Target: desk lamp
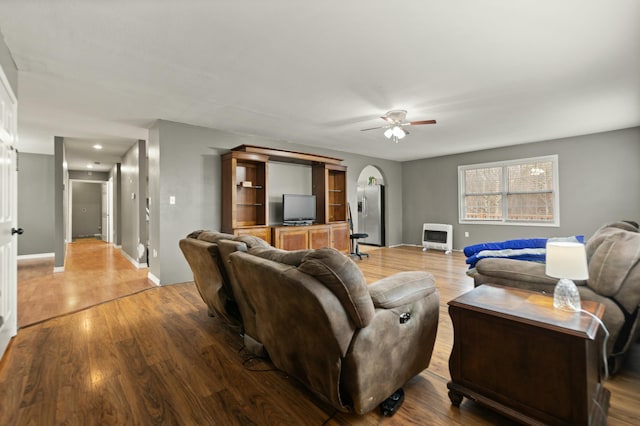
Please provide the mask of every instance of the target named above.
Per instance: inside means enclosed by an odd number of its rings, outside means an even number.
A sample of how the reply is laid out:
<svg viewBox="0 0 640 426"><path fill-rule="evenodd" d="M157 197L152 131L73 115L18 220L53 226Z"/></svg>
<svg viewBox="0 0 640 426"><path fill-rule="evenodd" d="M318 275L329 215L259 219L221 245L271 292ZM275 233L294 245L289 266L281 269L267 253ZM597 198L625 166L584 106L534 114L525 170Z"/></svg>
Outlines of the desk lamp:
<svg viewBox="0 0 640 426"><path fill-rule="evenodd" d="M572 280L586 280L588 277L588 268L585 248L583 244L575 242L548 242L546 246L546 275L556 278L560 278L554 289L554 307L561 309L573 311L581 311L580 295L575 284Z"/></svg>

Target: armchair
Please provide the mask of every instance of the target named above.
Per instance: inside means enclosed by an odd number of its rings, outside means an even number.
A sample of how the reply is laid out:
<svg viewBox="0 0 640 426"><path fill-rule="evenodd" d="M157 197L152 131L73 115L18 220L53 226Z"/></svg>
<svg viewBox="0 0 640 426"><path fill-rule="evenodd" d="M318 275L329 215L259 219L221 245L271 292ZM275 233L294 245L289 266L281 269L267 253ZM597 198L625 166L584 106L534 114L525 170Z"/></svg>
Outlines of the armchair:
<svg viewBox="0 0 640 426"><path fill-rule="evenodd" d="M640 332L640 231L634 223L626 222L617 222L605 225L596 231L586 244L589 273L588 280L576 282L581 299L599 302L605 306L605 311L602 319L610 334L607 344L607 353L610 371L615 373L621 366L628 350ZM475 286L488 283L528 289L552 295L558 279L546 276L544 263L498 258L485 258L476 263L476 272L473 277Z"/></svg>

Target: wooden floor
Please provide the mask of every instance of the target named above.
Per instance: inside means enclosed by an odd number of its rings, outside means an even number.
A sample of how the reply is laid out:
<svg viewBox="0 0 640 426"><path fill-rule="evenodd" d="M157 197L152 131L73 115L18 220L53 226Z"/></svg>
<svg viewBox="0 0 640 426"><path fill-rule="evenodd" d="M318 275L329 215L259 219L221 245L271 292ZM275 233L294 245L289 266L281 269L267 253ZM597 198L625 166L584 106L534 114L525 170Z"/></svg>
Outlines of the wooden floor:
<svg viewBox="0 0 640 426"><path fill-rule="evenodd" d="M394 417L382 418L377 410L363 416L339 413L317 400L294 380L273 368L269 362L252 358L242 347L242 339L214 318L208 317L206 308L192 283L155 287L83 310L21 328L0 364L0 425L45 424L161 424L284 425L512 425L510 421L466 399L459 408L452 407L447 396L448 359L452 344L452 328L445 302L473 288L471 279L466 276L463 254L446 255L437 251L423 252L414 246L372 250L369 258L357 262L370 282L398 271L423 269L435 275L440 294L440 321L434 354L429 368L405 385L405 403ZM636 345L634 352L621 372L605 384L612 391L609 425L640 425L640 351ZM123 275L104 270L115 286ZM40 310L38 303L26 304L21 302L22 310ZM111 251L111 256L117 257L117 251ZM95 270L86 273L101 275Z"/></svg>
<svg viewBox="0 0 640 426"><path fill-rule="evenodd" d="M53 258L20 260L18 266L18 326L23 327L47 319L79 310L156 286L147 277L147 269L137 269L111 244L93 238L77 239L68 245L64 273L53 273Z"/></svg>

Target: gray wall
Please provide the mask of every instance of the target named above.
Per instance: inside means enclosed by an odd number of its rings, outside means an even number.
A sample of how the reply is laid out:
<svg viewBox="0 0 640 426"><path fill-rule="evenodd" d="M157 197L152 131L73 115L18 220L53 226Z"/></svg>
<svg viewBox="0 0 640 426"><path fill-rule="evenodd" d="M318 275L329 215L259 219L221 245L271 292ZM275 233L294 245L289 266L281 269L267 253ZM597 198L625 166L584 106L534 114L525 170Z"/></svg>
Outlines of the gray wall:
<svg viewBox="0 0 640 426"><path fill-rule="evenodd" d="M54 184L51 178L54 174L54 159L52 155L20 153L19 158L18 185L18 226L26 230L18 239L18 255L28 255L50 253L54 253Z"/></svg>
<svg viewBox="0 0 640 426"><path fill-rule="evenodd" d="M382 171L387 189L387 241L391 244L402 243L402 180L401 163L319 148L293 144L261 137L234 134L212 129L159 120L151 127L149 135L149 172L150 216L151 220L149 237L151 257L150 262L150 272L164 284L191 281L193 276L178 246L178 241L194 229L221 229L221 182L220 155L229 149L242 144L256 145L343 158L348 170L348 200L354 206L356 202L356 182L361 170L368 165L375 165ZM170 205L168 199L172 195L176 197L176 205ZM291 173L295 175L302 172L292 167ZM158 258L153 258L154 250Z"/></svg>
<svg viewBox="0 0 640 426"><path fill-rule="evenodd" d="M122 250L140 264L146 264L146 255L139 256L138 251L138 244L146 245L147 239L146 224L144 220L147 193L146 186L146 152L145 141L138 141L124 155L121 167L121 197L120 201L121 221L120 220Z"/></svg>
<svg viewBox="0 0 640 426"><path fill-rule="evenodd" d="M65 237L66 231L68 196L68 173L65 168L66 158L64 143L64 138L56 136L54 139L54 230L54 251L55 255L54 264L54 269L63 268L66 251Z"/></svg>
<svg viewBox="0 0 640 426"><path fill-rule="evenodd" d="M102 202L101 195L102 185L93 184L81 185L82 181L93 181L101 183L107 182L109 176L109 172L74 170L68 170L68 176L69 180L68 184L72 191L71 204L72 202L71 229L72 238L91 236L101 233L102 219L101 214ZM95 203L95 194L92 192L100 190L100 198L97 207ZM100 215L97 223L98 228L96 231L96 214ZM81 201L76 200L76 191L81 198Z"/></svg>
<svg viewBox="0 0 640 426"><path fill-rule="evenodd" d="M89 182L71 181L72 199L72 238L95 236L101 233L102 209L102 182L93 183Z"/></svg>
<svg viewBox="0 0 640 426"><path fill-rule="evenodd" d="M312 171L311 166L278 162L269 162L268 167L268 188L269 198L268 202L269 214L269 225L281 225L283 220L282 213L282 194L299 194L312 195Z"/></svg>
<svg viewBox="0 0 640 426"><path fill-rule="evenodd" d="M109 172L86 171L70 170L68 171L69 179L78 180L93 181L97 181L106 182L109 177Z"/></svg>
<svg viewBox="0 0 640 426"><path fill-rule="evenodd" d="M422 222L453 223L454 249L461 249L468 245L489 241L500 241L513 238L523 238L561 236L581 234L587 238L599 227L608 222L623 219L640 220L640 127L628 129L513 146L408 162L403 163L404 242L415 244L421 244ZM458 224L458 187L457 166L463 165L525 158L558 154L559 170L560 210L560 227L552 227L504 225L480 225ZM469 238L464 237L464 231L469 232Z"/></svg>

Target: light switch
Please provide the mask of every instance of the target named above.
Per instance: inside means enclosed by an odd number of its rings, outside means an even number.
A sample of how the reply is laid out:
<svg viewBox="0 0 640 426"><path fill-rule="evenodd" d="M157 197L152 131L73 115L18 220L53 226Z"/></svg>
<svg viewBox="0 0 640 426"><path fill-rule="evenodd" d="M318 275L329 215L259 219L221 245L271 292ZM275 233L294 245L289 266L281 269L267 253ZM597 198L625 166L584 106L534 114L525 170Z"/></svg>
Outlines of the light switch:
<svg viewBox="0 0 640 426"><path fill-rule="evenodd" d="M175 205L176 202L175 197L176 196L170 196L169 198L169 202L171 205Z"/></svg>

